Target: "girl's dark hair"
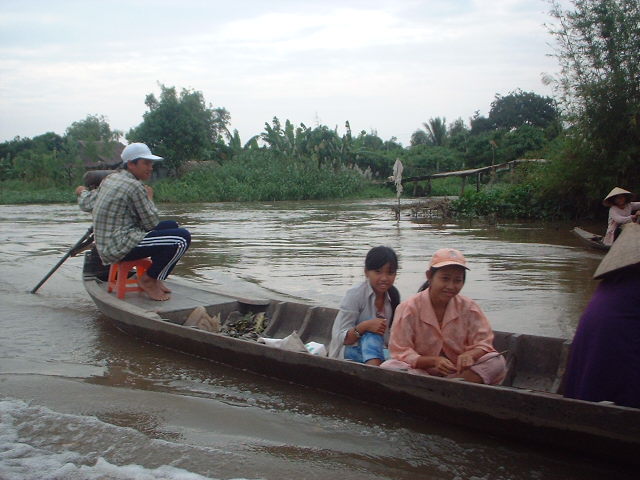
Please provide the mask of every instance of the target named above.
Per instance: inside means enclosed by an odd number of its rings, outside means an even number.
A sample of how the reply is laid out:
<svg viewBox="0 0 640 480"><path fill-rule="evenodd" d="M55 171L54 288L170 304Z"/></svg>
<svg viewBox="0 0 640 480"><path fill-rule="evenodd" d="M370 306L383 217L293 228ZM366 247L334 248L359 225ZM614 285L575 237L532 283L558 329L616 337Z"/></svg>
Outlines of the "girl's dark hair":
<svg viewBox="0 0 640 480"><path fill-rule="evenodd" d="M398 258L394 250L389 247L383 246L377 246L369 250L365 259L365 270L376 270L381 268L388 263L392 271L397 271L399 266ZM389 320L388 328L390 328L392 323L396 308L400 301L400 294L398 290L395 286L391 286L388 292L392 309L392 316Z"/></svg>
<svg viewBox="0 0 640 480"><path fill-rule="evenodd" d="M427 289L429 287L430 283L428 279L420 286L419 290L418 288L418 293L423 291ZM429 271L432 274L429 276L433 277L439 269L444 268L445 267L439 267L437 268L431 267ZM463 281L466 281L466 273L467 269L463 268Z"/></svg>
<svg viewBox="0 0 640 480"><path fill-rule="evenodd" d="M382 268L385 264L389 263L392 270L397 272L398 268L398 259L396 253L390 247L382 246L378 246L370 249L365 258L365 270L376 270Z"/></svg>
<svg viewBox="0 0 640 480"><path fill-rule="evenodd" d="M400 294L398 290L395 286L391 286L388 292L392 309L392 314L389 320L388 325L389 330L393 322L394 317L396 308L399 304L401 300L400 298Z"/></svg>

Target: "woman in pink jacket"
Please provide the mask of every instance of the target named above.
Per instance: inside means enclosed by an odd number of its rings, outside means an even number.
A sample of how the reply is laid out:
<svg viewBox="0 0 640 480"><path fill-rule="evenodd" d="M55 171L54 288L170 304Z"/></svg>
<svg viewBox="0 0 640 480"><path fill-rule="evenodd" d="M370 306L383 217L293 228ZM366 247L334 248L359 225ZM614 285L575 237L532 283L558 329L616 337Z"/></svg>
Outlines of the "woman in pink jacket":
<svg viewBox="0 0 640 480"><path fill-rule="evenodd" d="M476 383L499 384L507 373L504 359L493 347L493 332L486 317L478 305L469 298L459 294L466 280L467 263L462 253L455 249L447 248L436 251L431 260L427 274L427 283L420 292L398 306L390 335L389 350L392 359L383 363L381 367L406 370L412 373L452 378L457 377Z"/></svg>

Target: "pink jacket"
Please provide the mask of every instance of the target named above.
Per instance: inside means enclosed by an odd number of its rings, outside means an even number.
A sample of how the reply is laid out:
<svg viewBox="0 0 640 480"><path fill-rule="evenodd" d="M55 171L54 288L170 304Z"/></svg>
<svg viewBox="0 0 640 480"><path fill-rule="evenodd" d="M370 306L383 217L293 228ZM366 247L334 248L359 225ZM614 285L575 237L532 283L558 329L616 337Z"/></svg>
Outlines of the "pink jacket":
<svg viewBox="0 0 640 480"><path fill-rule="evenodd" d="M392 358L405 362L415 369L419 357L423 355L430 356L438 356L443 352L452 363L456 364L458 355L474 348L480 348L486 352L495 352L493 345L493 332L486 317L476 302L469 298L459 294L449 301L443 319L442 327L439 326L429 295L429 288L402 303L397 307L390 335L389 350Z"/></svg>
<svg viewBox="0 0 640 480"><path fill-rule="evenodd" d="M626 204L624 208L620 208L614 205L609 208L608 227L603 242L606 245L612 245L614 240L614 233L617 227L620 225L628 223L632 221L631 216L632 211L640 209L640 202L631 202Z"/></svg>

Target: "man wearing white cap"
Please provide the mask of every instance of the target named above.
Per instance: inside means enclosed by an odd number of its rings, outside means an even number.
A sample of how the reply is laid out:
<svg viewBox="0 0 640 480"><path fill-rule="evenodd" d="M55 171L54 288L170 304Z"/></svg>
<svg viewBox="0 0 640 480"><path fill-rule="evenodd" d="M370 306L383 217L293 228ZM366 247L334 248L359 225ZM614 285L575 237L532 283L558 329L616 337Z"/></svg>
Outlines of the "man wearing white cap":
<svg viewBox="0 0 640 480"><path fill-rule="evenodd" d="M132 143L122 151L123 169L105 178L97 190L89 191L83 185L76 188L80 209L93 213L94 232L96 247L99 255L104 264L111 264L120 261L129 261L151 256L152 266L139 280L140 287L154 300L162 301L170 299L170 290L163 282L189 247L191 239L189 232L174 221L159 222L159 215L153 200L153 189L141 182L150 179L153 171L153 163L164 159L152 154L148 146L142 143Z"/></svg>

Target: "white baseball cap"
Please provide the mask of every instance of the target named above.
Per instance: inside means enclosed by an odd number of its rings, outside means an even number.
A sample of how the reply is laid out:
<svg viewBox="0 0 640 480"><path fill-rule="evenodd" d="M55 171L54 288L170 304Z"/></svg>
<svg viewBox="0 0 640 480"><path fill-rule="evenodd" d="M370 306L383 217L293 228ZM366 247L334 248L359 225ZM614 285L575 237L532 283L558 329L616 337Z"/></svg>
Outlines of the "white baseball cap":
<svg viewBox="0 0 640 480"><path fill-rule="evenodd" d="M165 158L158 156L152 154L151 151L147 145L143 143L131 143L124 148L121 154L121 157L123 161L123 164L138 159L146 159L154 161L160 161Z"/></svg>

